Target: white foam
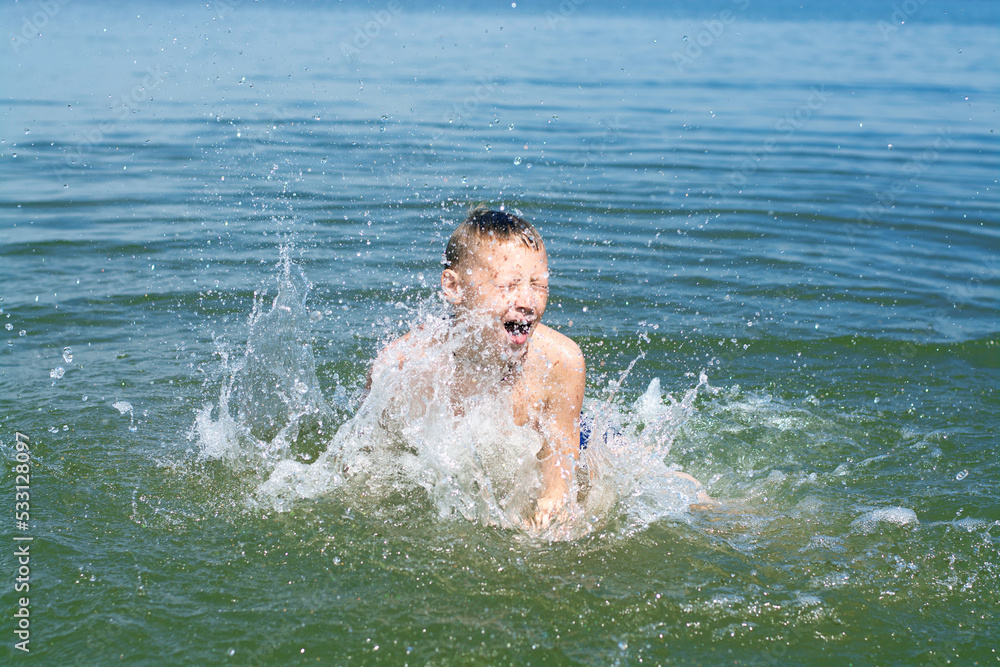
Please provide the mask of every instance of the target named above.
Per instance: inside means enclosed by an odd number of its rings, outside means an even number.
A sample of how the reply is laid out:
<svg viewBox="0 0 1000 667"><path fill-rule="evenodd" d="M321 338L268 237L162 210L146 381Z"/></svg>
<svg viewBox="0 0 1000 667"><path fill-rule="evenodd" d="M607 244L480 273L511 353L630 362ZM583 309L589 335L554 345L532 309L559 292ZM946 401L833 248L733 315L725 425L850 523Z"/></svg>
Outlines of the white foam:
<svg viewBox="0 0 1000 667"><path fill-rule="evenodd" d="M851 525L863 532L871 532L877 529L879 524L887 523L901 526L920 523L916 514L912 509L896 506L875 509L868 512L855 519Z"/></svg>

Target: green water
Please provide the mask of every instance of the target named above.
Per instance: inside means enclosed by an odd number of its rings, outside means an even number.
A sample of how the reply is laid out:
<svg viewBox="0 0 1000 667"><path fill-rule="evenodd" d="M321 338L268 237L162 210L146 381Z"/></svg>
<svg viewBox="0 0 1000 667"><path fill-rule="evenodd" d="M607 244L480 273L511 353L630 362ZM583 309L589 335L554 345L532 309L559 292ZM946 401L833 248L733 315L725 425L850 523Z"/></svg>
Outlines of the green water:
<svg viewBox="0 0 1000 667"><path fill-rule="evenodd" d="M1000 663L1000 513L996 415L1000 406L1000 219L995 10L929 1L899 24L889 4L800 11L774 3L624 13L576 2L572 12L507 6L452 15L429 6L340 8L267 4L101 7L61 3L38 32L4 56L0 203L3 346L0 355L0 448L4 456L0 615L3 664L760 665L960 665ZM628 444L641 440L641 397L658 377L664 406L692 400L668 430L672 445L664 460L704 481L720 508L691 512L640 473L616 487L622 496L582 534L558 541L451 515L420 484L402 484L389 494L347 484L276 506L259 491L279 460L314 461L358 409L367 367L383 343L403 333L433 298L444 241L471 201L515 207L542 229L554 274L546 322L578 342L588 362L586 412L612 415ZM199 430L199 414L220 425L220 402L244 363L254 306L266 313L282 284L281 247L288 250L305 303L280 349L307 353L329 420L322 433L303 431L283 454L275 440ZM16 524L17 432L28 436L30 520ZM672 58L698 40L712 14L726 8L735 18L682 70ZM361 53L344 58L341 49L382 10L383 26ZM1 11L14 33L41 8L16 2ZM29 591L16 591L22 545L30 543ZM29 653L16 648L20 608L29 609ZM255 359L276 374L287 367L278 353Z"/></svg>

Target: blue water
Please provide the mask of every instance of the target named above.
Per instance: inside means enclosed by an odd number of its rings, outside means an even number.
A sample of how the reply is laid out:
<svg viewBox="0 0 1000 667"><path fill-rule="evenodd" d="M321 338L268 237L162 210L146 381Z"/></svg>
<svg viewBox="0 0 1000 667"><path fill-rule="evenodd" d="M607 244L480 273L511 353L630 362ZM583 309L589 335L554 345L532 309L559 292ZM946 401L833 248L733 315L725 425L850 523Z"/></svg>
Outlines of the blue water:
<svg viewBox="0 0 1000 667"><path fill-rule="evenodd" d="M716 2L705 4L491 3L483 8L423 3L220 3L8 3L0 11L7 41L0 64L0 269L5 342L0 363L7 538L32 535L31 657L15 648L14 547L1 549L4 652L42 664L345 664L949 664L998 662L997 386L1000 379L1000 151L996 140L1000 11L993 2L838 3ZM385 341L402 334L433 298L445 240L472 202L519 209L545 235L553 276L547 323L578 341L588 360L588 409L610 406L624 432L641 431L641 399L655 377L677 404L690 397L666 461L704 481L726 512L654 512L623 497L584 534L553 542L474 521L443 519L434 503L408 487L380 502L342 488L276 507L258 503L279 447L268 435L255 450L197 428L198 415L217 422L226 388L238 391L255 309L266 313L279 289L296 289L303 315L273 333L314 365L315 385L338 426L357 411L367 366ZM31 440L31 525L13 525L17 430ZM292 443L299 461L313 461L333 440L322 429ZM274 353L251 361L278 374L285 367ZM282 247L293 264L295 280L283 278Z"/></svg>

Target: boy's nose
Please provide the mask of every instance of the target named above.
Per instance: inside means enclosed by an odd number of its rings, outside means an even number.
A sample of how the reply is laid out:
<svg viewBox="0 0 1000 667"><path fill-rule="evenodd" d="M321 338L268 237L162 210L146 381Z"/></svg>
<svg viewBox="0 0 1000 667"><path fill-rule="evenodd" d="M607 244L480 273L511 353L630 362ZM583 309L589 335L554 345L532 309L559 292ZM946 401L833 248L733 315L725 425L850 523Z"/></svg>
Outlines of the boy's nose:
<svg viewBox="0 0 1000 667"><path fill-rule="evenodd" d="M539 306L539 297L536 290L532 289L530 285L521 284L516 290L514 296L514 307L518 310L525 312L527 314L534 314Z"/></svg>

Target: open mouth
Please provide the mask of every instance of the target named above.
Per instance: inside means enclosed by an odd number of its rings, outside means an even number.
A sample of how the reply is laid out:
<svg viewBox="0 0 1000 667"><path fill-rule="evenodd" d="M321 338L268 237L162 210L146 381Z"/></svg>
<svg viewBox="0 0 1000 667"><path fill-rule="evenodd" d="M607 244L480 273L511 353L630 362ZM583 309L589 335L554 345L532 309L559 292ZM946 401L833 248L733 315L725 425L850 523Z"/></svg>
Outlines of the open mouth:
<svg viewBox="0 0 1000 667"><path fill-rule="evenodd" d="M504 326L510 337L514 343L520 345L526 343L531 327L531 322L523 322L509 321L504 323Z"/></svg>

